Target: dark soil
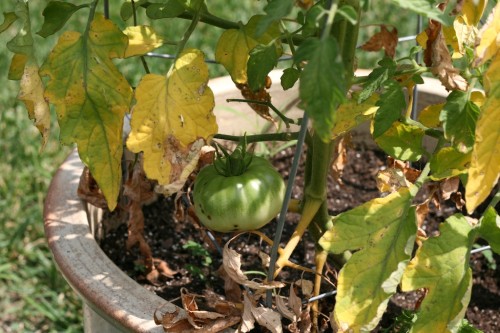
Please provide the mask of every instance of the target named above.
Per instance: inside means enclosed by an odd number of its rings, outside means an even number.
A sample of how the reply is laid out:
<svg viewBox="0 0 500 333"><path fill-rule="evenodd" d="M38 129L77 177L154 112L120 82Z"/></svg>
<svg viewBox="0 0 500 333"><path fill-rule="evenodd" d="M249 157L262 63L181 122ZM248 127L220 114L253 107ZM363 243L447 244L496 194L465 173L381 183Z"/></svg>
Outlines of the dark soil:
<svg viewBox="0 0 500 333"><path fill-rule="evenodd" d="M127 226L122 224L114 230L107 233L106 237L101 243L102 248L119 267L149 290L168 300L179 304L180 288L184 287L193 293L202 294L205 289L224 296L223 281L216 275L222 261L221 255L209 240L205 231L190 219L178 222L173 216L173 198L161 198L157 201L144 209L146 224L145 236L151 247L155 257L164 261L175 271L172 277L165 277L155 284L151 284L145 277L143 264L137 250L126 251ZM328 191L328 202L332 214L338 214L380 195L374 177L386 164L386 156L381 152L359 145L348 151L348 161L341 179L342 185L330 179ZM473 270L474 281L471 301L465 317L469 322L486 333L500 332L500 257L494 254L492 263L482 253L472 254L470 263ZM253 235L245 235L232 242L232 247L244 255L246 269L257 269L267 271L260 265L259 250L269 253L269 247ZM391 299L388 309L379 326L388 328L403 309L413 310L421 297L421 292L399 293ZM438 209L432 206L424 226L428 235L434 234L439 224L456 211L455 204L445 203ZM309 237L305 237L294 252L292 260L306 267L314 267L314 244ZM272 162L287 180L293 152L288 150L279 153ZM292 282L301 278L313 280L312 275L285 269L280 276L281 281ZM286 243L292 233L298 217L290 213L281 242ZM208 251L211 262L207 262L206 256L199 255L185 246L190 241L200 244ZM335 301L333 296L320 301L321 311L328 317ZM338 267L333 259L328 262L326 275L334 283ZM275 233L276 222L273 222L261 230L272 239ZM300 177L296 180L297 186L292 196L300 198L303 181ZM232 235L216 234L217 243L224 245ZM335 289L331 283L323 283L322 292L327 292ZM324 326L326 332L331 331L325 318ZM497 268L493 269L496 260Z"/></svg>

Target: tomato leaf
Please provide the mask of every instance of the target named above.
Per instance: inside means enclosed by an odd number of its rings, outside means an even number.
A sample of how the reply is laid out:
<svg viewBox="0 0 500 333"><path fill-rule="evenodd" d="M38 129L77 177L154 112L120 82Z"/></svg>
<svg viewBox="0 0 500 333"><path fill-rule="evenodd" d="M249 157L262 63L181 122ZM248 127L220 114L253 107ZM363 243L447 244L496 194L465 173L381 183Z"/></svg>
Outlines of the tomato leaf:
<svg viewBox="0 0 500 333"><path fill-rule="evenodd" d="M480 41L479 45L475 48L476 59L475 63L478 65L483 64L487 61L492 58L498 53L499 47L497 42L500 31L500 3L497 4L489 16L486 24L484 25L479 34Z"/></svg>
<svg viewBox="0 0 500 333"><path fill-rule="evenodd" d="M44 17L44 22L41 29L36 33L44 38L49 36L55 33L60 30L74 13L81 8L88 7L88 4L78 6L67 2L59 1L50 1L44 9L42 13Z"/></svg>
<svg viewBox="0 0 500 333"><path fill-rule="evenodd" d="M409 261L417 232L415 207L410 207L413 196L408 188L402 188L398 191L383 198L377 198L333 218L333 227L322 236L318 243L326 250L335 253L342 253L348 250L357 250L340 271L338 278L336 304L333 315L338 327L344 332L370 331L375 328L383 313L391 296L395 293L404 270Z"/></svg>
<svg viewBox="0 0 500 333"><path fill-rule="evenodd" d="M379 108L375 115L373 123L373 136L375 140L390 128L394 122L400 118L402 110L406 107L406 102L404 93L401 86L395 80L390 80L385 83L384 90L376 104Z"/></svg>
<svg viewBox="0 0 500 333"><path fill-rule="evenodd" d="M143 55L163 45L164 40L161 36L157 34L155 30L151 27L142 25L143 26L131 26L126 28L123 32L127 36L129 40L127 48L124 57L126 58L138 55Z"/></svg>
<svg viewBox="0 0 500 333"><path fill-rule="evenodd" d="M470 26L476 26L479 22L482 16L487 4L487 0L464 0L462 6L462 13L466 24Z"/></svg>
<svg viewBox="0 0 500 333"><path fill-rule="evenodd" d="M127 147L133 152L144 152L144 169L148 177L158 181L162 192L170 194L178 191L183 185L196 166L202 148L218 130L213 113L214 101L213 93L207 85L208 79L208 69L201 51L189 48L182 53L166 76L151 74L145 75L136 89L136 103L131 120L131 132L127 140Z"/></svg>
<svg viewBox="0 0 500 333"><path fill-rule="evenodd" d="M450 2L443 13L435 4L435 1L429 0L414 0L410 1L402 0L393 0L391 1L401 8L410 10L418 14L428 18L434 20L438 21L446 25L451 25L453 21L454 17L449 14L454 8L454 2Z"/></svg>
<svg viewBox="0 0 500 333"><path fill-rule="evenodd" d="M266 79L269 73L277 65L278 57L278 52L275 43L271 43L267 45L258 44L255 48L250 51L249 58L247 62L247 69L248 85L252 91L257 91L265 87Z"/></svg>
<svg viewBox="0 0 500 333"><path fill-rule="evenodd" d="M439 103L441 104L436 104L430 105L426 107L419 113L418 117L418 121L423 125L429 128L437 128L441 126L441 121L439 120L440 114L443 108L444 104L445 103Z"/></svg>
<svg viewBox="0 0 500 333"><path fill-rule="evenodd" d="M331 137L331 132L335 122L335 116L336 110L341 102L344 101L346 89L344 77L344 69L337 42L333 37L329 37L323 41L317 38L310 38L303 42L297 50L295 54L295 62L308 61L301 74L299 93L302 102L301 106L308 113L319 136L325 141L329 141Z"/></svg>
<svg viewBox="0 0 500 333"><path fill-rule="evenodd" d="M395 122L385 133L375 139L376 143L389 155L397 159L407 161L416 161L420 159L425 152L425 151L422 145L422 141L425 134L423 129L414 125L410 125L398 122Z"/></svg>
<svg viewBox="0 0 500 333"><path fill-rule="evenodd" d="M396 64L391 58L385 58L378 63L380 67L375 68L368 76L367 81L363 84L363 89L359 95L358 102L361 103L372 95L376 90L380 89L385 82L392 76L396 68Z"/></svg>
<svg viewBox="0 0 500 333"><path fill-rule="evenodd" d="M340 105L337 111L334 126L332 133L334 138L353 129L360 124L367 120L371 119L377 110L376 102L378 101L379 95L373 95L362 103L358 103L355 93L352 99L350 99Z"/></svg>
<svg viewBox="0 0 500 333"><path fill-rule="evenodd" d="M347 21L353 25L357 23L358 18L358 14L356 10L352 6L348 5L343 5L337 10L337 14L338 14L344 17Z"/></svg>
<svg viewBox="0 0 500 333"><path fill-rule="evenodd" d="M294 68L288 68L283 71L283 73L281 77L281 85L284 90L287 90L293 87L299 78L300 76L300 71Z"/></svg>
<svg viewBox="0 0 500 333"><path fill-rule="evenodd" d="M263 18L258 24L256 28L256 36L259 37L265 33L272 25L277 23L277 21L288 15L292 10L294 5L294 1L290 0L270 0L264 8L266 14Z"/></svg>
<svg viewBox="0 0 500 333"><path fill-rule="evenodd" d="M60 139L65 144L76 143L81 160L89 167L91 173L104 193L111 211L116 207L121 181L121 160L123 149L122 127L124 115L128 112L132 97L132 90L127 81L113 64L111 58L123 56L127 46L127 37L109 20L97 14L87 34L82 35L76 32L66 32L62 35L41 69L41 74L50 76L45 96L51 103L55 104L61 130Z"/></svg>
<svg viewBox="0 0 500 333"><path fill-rule="evenodd" d="M472 155L471 164L469 168L468 179L466 186L466 205L467 209L470 213L486 199L497 182L500 174L500 132L498 129L500 128L500 82L498 79L500 76L500 55L497 55L494 59L484 77L484 83L486 94L486 99L482 107L482 110L476 125L475 138Z"/></svg>
<svg viewBox="0 0 500 333"><path fill-rule="evenodd" d="M452 91L447 98L447 101L443 107L439 119L443 124L445 138L451 141L452 144L461 152L466 153L472 148L474 141L474 135L476 124L480 111L478 106L469 100L469 96L468 93L460 91Z"/></svg>
<svg viewBox="0 0 500 333"><path fill-rule="evenodd" d="M488 207L483 216L480 222L479 231L480 237L487 240L492 249L495 253L500 254L500 216L498 215L493 207Z"/></svg>
<svg viewBox="0 0 500 333"><path fill-rule="evenodd" d="M256 32L259 22L263 19L263 15L256 15L251 18L246 25L239 29L228 29L220 37L216 47L215 56L216 61L222 64L229 73L235 83L243 84L247 83L247 63L250 51L259 44L267 45L280 35L279 25L277 23L270 26L262 36L257 36ZM276 40L276 50L278 57L282 52L281 44Z"/></svg>
<svg viewBox="0 0 500 333"><path fill-rule="evenodd" d="M467 168L470 162L471 158L471 152L465 153L460 152L454 147L444 147L437 152L433 154L430 160L431 175L431 179L438 180L453 177L467 172Z"/></svg>
<svg viewBox="0 0 500 333"><path fill-rule="evenodd" d="M17 15L14 13L16 12L4 12L4 20L2 24L0 26L0 33L1 33L7 29L17 20Z"/></svg>
<svg viewBox="0 0 500 333"><path fill-rule="evenodd" d="M184 1L180 0L170 0L163 3L153 3L148 6L146 10L146 13L149 18L153 19L172 18L177 17L188 9Z"/></svg>
<svg viewBox="0 0 500 333"><path fill-rule="evenodd" d="M133 16L133 10L135 6L136 12L139 7L148 2L147 0L134 0L134 6L133 8L131 0L128 0L124 2L120 8L120 16L124 22L125 21L126 21ZM156 4L151 4L148 6L152 6Z"/></svg>
<svg viewBox="0 0 500 333"><path fill-rule="evenodd" d="M472 274L468 260L472 246L475 240L476 232L462 214L457 214L448 218L440 227L440 236L427 239L417 251L416 255L411 261L403 275L402 282L402 291L409 291L424 288L428 291L420 307L417 318L412 327L412 332L453 332L460 324L469 303L472 283Z"/></svg>
<svg viewBox="0 0 500 333"><path fill-rule="evenodd" d="M381 31L372 36L368 41L361 46L361 49L368 51L378 51L383 48L385 51L385 55L390 58L394 58L397 44L398 42L398 33L396 28L393 28L391 32L387 29L385 25L381 25Z"/></svg>

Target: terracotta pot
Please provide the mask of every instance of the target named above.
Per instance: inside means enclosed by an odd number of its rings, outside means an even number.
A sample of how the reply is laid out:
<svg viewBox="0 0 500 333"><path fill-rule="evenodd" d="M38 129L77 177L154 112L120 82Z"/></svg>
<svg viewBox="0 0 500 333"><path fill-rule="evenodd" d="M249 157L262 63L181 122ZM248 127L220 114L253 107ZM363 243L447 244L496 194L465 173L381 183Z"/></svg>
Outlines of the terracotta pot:
<svg viewBox="0 0 500 333"><path fill-rule="evenodd" d="M86 332L163 332L162 328L154 323L153 315L158 306L169 307L171 312L183 310L146 290L122 272L101 250L94 237L99 229L100 211L92 206L81 201L76 194L79 180L83 167L76 152L73 152L58 170L50 186L44 209L44 219L46 236L55 261L61 273L72 287L81 297L84 303L84 323ZM215 112L218 118L220 132L228 134L254 133L263 121L244 103L225 103L226 98L242 98L229 77L213 79L209 84L216 97L216 106ZM441 102L447 93L436 80L428 80L426 85L420 89L420 99L424 104ZM281 91L279 84L280 71L274 71L271 76L274 83L272 89L273 103L280 109L298 96L297 88L278 94L274 93ZM370 137L365 130L359 137L364 138Z"/></svg>

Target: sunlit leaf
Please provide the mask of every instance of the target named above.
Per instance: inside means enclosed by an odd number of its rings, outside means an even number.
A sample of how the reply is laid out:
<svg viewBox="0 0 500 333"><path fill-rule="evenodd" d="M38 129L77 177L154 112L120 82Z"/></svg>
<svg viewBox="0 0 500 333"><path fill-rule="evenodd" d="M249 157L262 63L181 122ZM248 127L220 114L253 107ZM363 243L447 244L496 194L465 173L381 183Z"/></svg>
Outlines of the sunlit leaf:
<svg viewBox="0 0 500 333"><path fill-rule="evenodd" d="M384 87L384 91L376 104L379 108L376 113L373 122L373 136L375 139L383 134L391 127L393 123L401 117L401 113L406 106L406 99L402 88L396 81L392 80L385 83Z"/></svg>
<svg viewBox="0 0 500 333"><path fill-rule="evenodd" d="M410 258L414 244L417 230L415 208L410 206L413 195L408 188L403 188L383 198L377 198L333 218L333 227L325 233L318 243L326 250L335 253L342 253L348 250L357 250L341 270L338 277L336 304L333 315L340 332L367 332L374 329L385 310L390 297L395 293L404 270Z"/></svg>
<svg viewBox="0 0 500 333"><path fill-rule="evenodd" d="M162 37L156 33L154 29L149 26L142 25L138 26L130 26L126 28L123 32L128 37L129 41L125 54L125 58L138 55L143 55L161 46L164 41Z"/></svg>
<svg viewBox="0 0 500 333"><path fill-rule="evenodd" d="M0 33L1 33L10 27L17 19L17 15L13 12L4 12L4 20L2 24L0 26Z"/></svg>
<svg viewBox="0 0 500 333"><path fill-rule="evenodd" d="M423 138L425 133L423 129L414 125L410 125L399 122L395 122L385 133L375 139L376 143L389 155L397 159L405 161L416 161L420 159L425 152L425 150L422 145Z"/></svg>
<svg viewBox="0 0 500 333"><path fill-rule="evenodd" d="M256 33L256 29L259 23L264 17L260 15L255 15L240 29L228 29L220 37L216 47L215 58L218 62L222 64L231 76L234 82L243 84L247 82L247 63L250 51L259 44L267 45L281 34L278 23L272 24L261 36L257 37ZM280 44L277 41L276 49L279 56L282 51Z"/></svg>
<svg viewBox="0 0 500 333"><path fill-rule="evenodd" d="M494 8L492 12L489 16L487 21L479 33L480 43L475 49L476 57L476 64L482 64L494 57L499 49L499 45L498 41L500 32L500 3L497 3L496 7Z"/></svg>
<svg viewBox="0 0 500 333"><path fill-rule="evenodd" d="M431 178L434 180L438 180L453 177L467 172L467 168L470 163L471 157L471 152L465 153L460 152L456 148L452 147L444 147L437 152L432 155L430 162L431 173L432 171Z"/></svg>
<svg viewBox="0 0 500 333"><path fill-rule="evenodd" d="M458 58L457 51L461 57L466 54L466 47L474 47L476 41L477 33L478 35L478 30L476 26L470 26L466 24L461 16L460 16L455 19L453 26L454 31L455 31L458 50L454 53L453 58Z"/></svg>
<svg viewBox="0 0 500 333"><path fill-rule="evenodd" d="M469 100L469 95L467 92L457 91L453 91L449 95L440 115L440 120L443 124L444 133L446 138L461 152L466 153L472 148L474 142L476 122L480 112L479 107L474 103Z"/></svg>
<svg viewBox="0 0 500 333"><path fill-rule="evenodd" d="M441 11L435 4L435 1L429 0L414 0L410 1L404 0L392 0L393 4L394 3L403 9L407 9L412 11L423 16L440 22L446 25L451 25L453 21L454 17L450 15L450 11L455 8L452 3L447 6L445 11Z"/></svg>
<svg viewBox="0 0 500 333"><path fill-rule="evenodd" d="M319 135L325 142L330 140L332 131L335 121L335 116L336 110L339 105L345 98L346 89L344 77L344 68L337 42L333 37L328 37L327 39L321 40L317 38L311 38L302 43L295 53L295 62L302 62L307 60L307 64L304 68L301 74L299 92L302 103L301 105L309 115L313 121L313 125Z"/></svg>
<svg viewBox="0 0 500 333"><path fill-rule="evenodd" d="M470 26L476 26L479 22L482 16L486 6L488 0L464 0L462 6L462 13L466 24Z"/></svg>
<svg viewBox="0 0 500 333"><path fill-rule="evenodd" d="M337 111L334 126L332 133L334 138L353 129L360 124L372 118L378 108L376 105L379 97L378 95L373 95L362 103L358 103L356 94L353 98L340 105Z"/></svg>
<svg viewBox="0 0 500 333"><path fill-rule="evenodd" d="M133 152L144 152L144 169L148 178L156 180L165 187L161 190L165 193L172 193L179 190L196 166L201 149L217 131L217 125L212 111L214 107L214 95L207 85L208 79L208 70L202 51L189 49L182 53L166 76L151 74L144 76L136 89L136 97L137 103L134 108L131 123L132 129L127 141L127 147Z"/></svg>
<svg viewBox="0 0 500 333"><path fill-rule="evenodd" d="M127 38L112 22L97 14L87 34L83 35L76 32L65 32L60 38L57 44L42 67L41 73L50 77L45 96L55 105L61 130L60 139L65 144L76 143L81 160L89 167L91 173L104 193L111 211L116 206L121 180L121 159L123 150L122 131L124 114L129 110L132 97L132 90L127 81L116 68L111 59L115 57L123 57L127 44Z"/></svg>
<svg viewBox="0 0 500 333"><path fill-rule="evenodd" d="M44 9L42 13L44 17L44 22L42 28L36 33L43 37L47 37L55 33L60 30L74 13L81 8L88 7L88 4L84 4L79 6L66 2L60 1L50 1Z"/></svg>
<svg viewBox="0 0 500 333"><path fill-rule="evenodd" d="M476 232L462 215L458 214L448 218L440 227L440 236L426 240L417 251L416 255L411 261L403 275L402 284L402 291L408 291L426 288L428 291L420 306L417 318L412 327L411 332L415 333L438 332L447 333L456 331L465 313L470 297L472 282L472 274L469 263L470 250L475 240Z"/></svg>
<svg viewBox="0 0 500 333"><path fill-rule="evenodd" d="M475 139L470 167L466 187L466 205L467 209L470 213L486 199L497 182L500 174L500 86L500 57L498 54L485 74L484 83L486 94L486 98L476 125Z"/></svg>
<svg viewBox="0 0 500 333"><path fill-rule="evenodd" d="M429 128L435 128L440 127L441 123L439 119L440 114L442 109L443 109L444 103L439 103L441 104L436 104L430 105L426 107L419 113L418 117L418 121L425 126Z"/></svg>
<svg viewBox="0 0 500 333"><path fill-rule="evenodd" d="M42 150L45 145L49 136L50 130L50 111L48 103L44 100L44 86L39 74L39 67L35 64L28 64L24 69L20 84L20 90L18 95L18 99L24 102L28 111L29 118L33 120L35 125L42 135Z"/></svg>
<svg viewBox="0 0 500 333"><path fill-rule="evenodd" d="M492 249L495 253L500 254L500 217L497 213L493 207L488 207L483 216L480 222L479 231L480 237L487 240Z"/></svg>

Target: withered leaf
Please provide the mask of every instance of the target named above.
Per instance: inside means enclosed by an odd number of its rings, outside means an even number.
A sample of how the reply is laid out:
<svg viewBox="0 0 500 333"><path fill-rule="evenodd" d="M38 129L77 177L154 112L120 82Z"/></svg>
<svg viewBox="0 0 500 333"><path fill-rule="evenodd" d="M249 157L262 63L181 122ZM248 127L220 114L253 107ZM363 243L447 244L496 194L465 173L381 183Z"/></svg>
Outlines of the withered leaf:
<svg viewBox="0 0 500 333"><path fill-rule="evenodd" d="M361 46L362 49L366 51L378 51L383 48L385 52L385 55L391 58L394 58L395 54L396 47L398 42L398 34L397 30L394 26L392 30L393 31L389 31L386 26L382 24L381 27L381 31L372 36L366 43Z"/></svg>

